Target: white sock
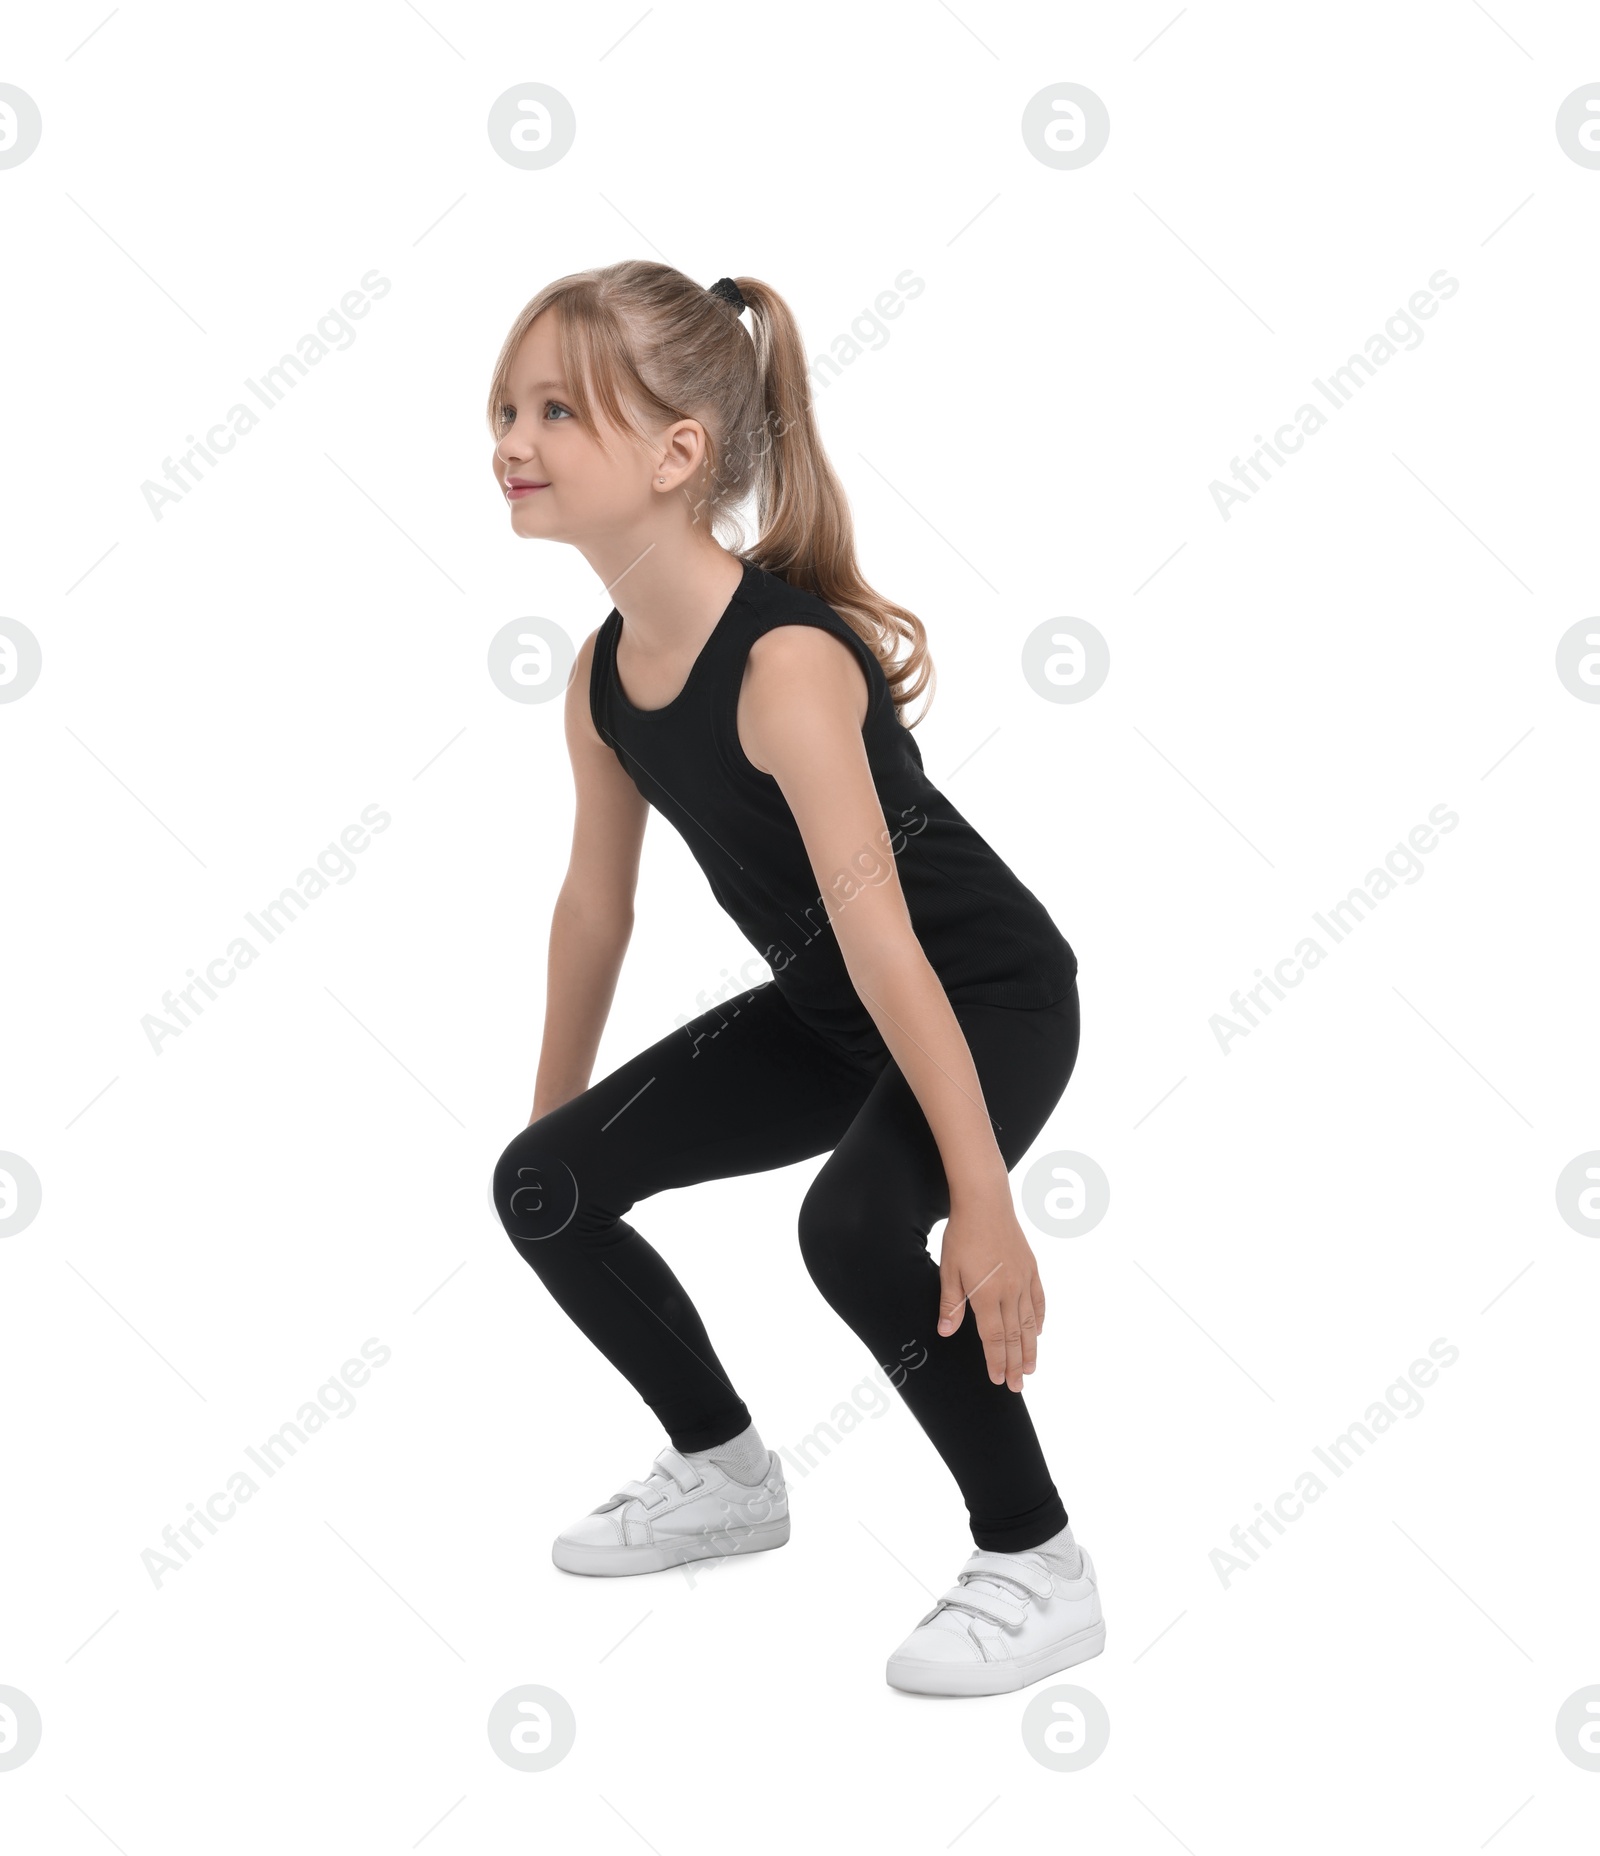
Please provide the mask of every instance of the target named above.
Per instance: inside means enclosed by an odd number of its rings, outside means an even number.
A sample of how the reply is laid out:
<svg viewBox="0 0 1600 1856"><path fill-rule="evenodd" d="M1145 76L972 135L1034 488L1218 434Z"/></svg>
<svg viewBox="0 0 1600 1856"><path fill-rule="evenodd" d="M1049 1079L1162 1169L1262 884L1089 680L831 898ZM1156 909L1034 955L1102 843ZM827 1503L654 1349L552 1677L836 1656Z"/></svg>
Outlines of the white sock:
<svg viewBox="0 0 1600 1856"><path fill-rule="evenodd" d="M1074 1579L1081 1576L1083 1568L1082 1551L1072 1534L1070 1522L1059 1533L1037 1546L1026 1551L1044 1557L1047 1563L1062 1573L1065 1578Z"/></svg>
<svg viewBox="0 0 1600 1856"><path fill-rule="evenodd" d="M737 1482L749 1486L761 1483L767 1472L769 1455L753 1423L736 1436L707 1450L683 1453L687 1460L703 1467L713 1463L720 1467Z"/></svg>

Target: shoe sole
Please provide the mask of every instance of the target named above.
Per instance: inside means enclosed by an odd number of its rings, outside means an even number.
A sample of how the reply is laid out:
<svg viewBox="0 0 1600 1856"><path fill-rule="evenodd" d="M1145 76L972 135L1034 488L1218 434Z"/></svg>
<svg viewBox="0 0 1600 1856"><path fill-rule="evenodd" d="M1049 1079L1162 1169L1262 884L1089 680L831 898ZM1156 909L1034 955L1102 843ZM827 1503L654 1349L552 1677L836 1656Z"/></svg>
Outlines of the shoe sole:
<svg viewBox="0 0 1600 1856"><path fill-rule="evenodd" d="M1075 1633L1065 1641L1025 1656L998 1662L965 1664L890 1657L885 1674L889 1684L903 1691L928 1695L967 1697L1015 1691L1060 1670L1092 1658L1104 1649L1105 1627L1103 1619Z"/></svg>
<svg viewBox="0 0 1600 1856"><path fill-rule="evenodd" d="M571 1542L558 1535L551 1552L555 1566L573 1573L603 1576L622 1576L662 1570L698 1560L729 1557L776 1548L786 1543L791 1535L788 1515L777 1520L637 1546L595 1546Z"/></svg>

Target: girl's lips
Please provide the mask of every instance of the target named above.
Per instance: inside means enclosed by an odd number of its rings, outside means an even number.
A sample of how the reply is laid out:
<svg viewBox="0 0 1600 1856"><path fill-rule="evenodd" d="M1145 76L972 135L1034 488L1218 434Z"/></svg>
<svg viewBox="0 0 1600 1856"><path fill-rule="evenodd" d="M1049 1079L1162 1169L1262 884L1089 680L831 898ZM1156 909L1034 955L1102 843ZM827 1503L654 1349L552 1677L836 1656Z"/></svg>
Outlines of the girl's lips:
<svg viewBox="0 0 1600 1856"><path fill-rule="evenodd" d="M540 484L512 482L507 485L506 493L508 500L517 500L549 486L548 484Z"/></svg>

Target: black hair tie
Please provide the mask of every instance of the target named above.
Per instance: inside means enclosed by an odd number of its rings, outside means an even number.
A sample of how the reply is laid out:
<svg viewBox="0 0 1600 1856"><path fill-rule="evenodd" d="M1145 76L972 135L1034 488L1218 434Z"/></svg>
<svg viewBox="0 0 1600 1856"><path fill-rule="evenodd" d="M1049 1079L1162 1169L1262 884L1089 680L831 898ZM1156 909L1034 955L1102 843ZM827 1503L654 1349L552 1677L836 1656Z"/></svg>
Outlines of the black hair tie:
<svg viewBox="0 0 1600 1856"><path fill-rule="evenodd" d="M709 293L730 304L737 313L742 313L748 306L736 282L730 277L723 277L709 287Z"/></svg>

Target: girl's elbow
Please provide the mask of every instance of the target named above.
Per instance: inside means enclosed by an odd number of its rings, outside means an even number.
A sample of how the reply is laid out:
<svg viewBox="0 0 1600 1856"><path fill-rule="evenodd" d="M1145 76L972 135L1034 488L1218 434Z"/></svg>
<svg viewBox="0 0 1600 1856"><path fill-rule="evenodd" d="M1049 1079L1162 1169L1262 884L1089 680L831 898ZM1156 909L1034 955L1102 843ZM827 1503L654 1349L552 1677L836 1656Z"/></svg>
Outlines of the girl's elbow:
<svg viewBox="0 0 1600 1856"><path fill-rule="evenodd" d="M877 994L893 977L904 975L918 967L932 970L925 951L913 930L908 927L904 932L859 937L855 945L843 947L846 964L854 981Z"/></svg>

